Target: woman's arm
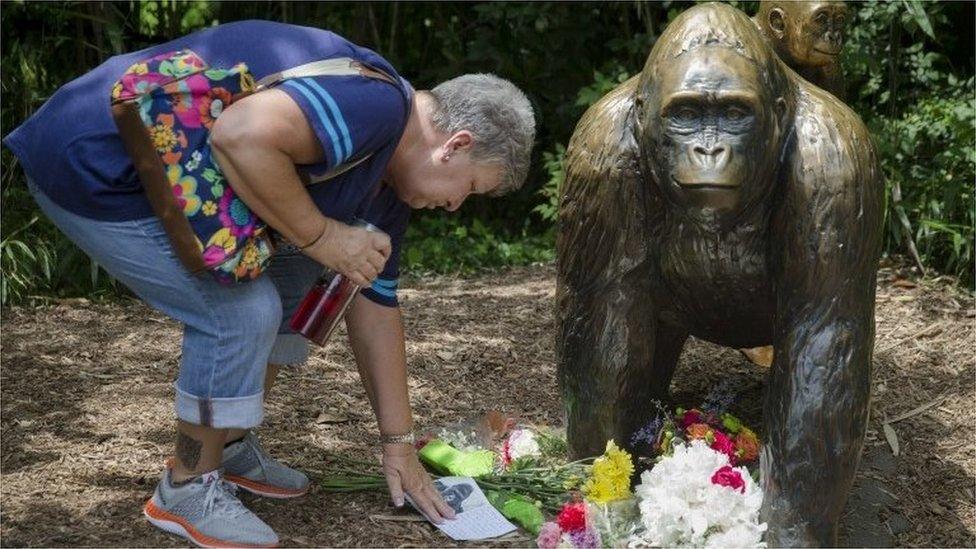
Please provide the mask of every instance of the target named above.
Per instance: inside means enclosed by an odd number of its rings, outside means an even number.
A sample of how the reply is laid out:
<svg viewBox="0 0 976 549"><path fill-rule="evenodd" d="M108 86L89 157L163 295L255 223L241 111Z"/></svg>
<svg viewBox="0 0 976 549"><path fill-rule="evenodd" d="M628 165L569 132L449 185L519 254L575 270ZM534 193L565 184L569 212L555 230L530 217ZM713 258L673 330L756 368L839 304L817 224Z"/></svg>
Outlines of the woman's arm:
<svg viewBox="0 0 976 549"><path fill-rule="evenodd" d="M314 203L299 178L295 165L321 162L325 158L321 146L298 105L286 94L278 90L268 90L245 98L233 104L217 119L211 134L213 152L228 182L240 198L263 220L294 244L307 247L303 251L315 260L344 274L357 284L368 285L382 269L390 252L389 237L346 225L323 215Z"/></svg>
<svg viewBox="0 0 976 549"><path fill-rule="evenodd" d="M414 429L408 394L403 324L399 308L379 305L362 296L357 296L345 318L351 344L363 383L378 421L380 433L394 435L410 433ZM404 492L410 496L424 514L433 521L439 523L443 517L454 518L454 512L443 500L420 463L411 444L388 444L383 446L383 467L394 503L398 506L402 505Z"/></svg>

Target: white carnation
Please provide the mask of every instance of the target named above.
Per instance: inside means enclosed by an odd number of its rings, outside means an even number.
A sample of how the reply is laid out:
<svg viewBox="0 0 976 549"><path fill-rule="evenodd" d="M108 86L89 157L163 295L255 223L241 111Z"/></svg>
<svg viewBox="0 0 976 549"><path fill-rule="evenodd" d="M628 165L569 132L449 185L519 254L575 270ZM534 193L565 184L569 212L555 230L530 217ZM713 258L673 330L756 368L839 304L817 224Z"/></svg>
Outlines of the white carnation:
<svg viewBox="0 0 976 549"><path fill-rule="evenodd" d="M511 459L514 460L526 457L535 457L541 455L540 447L535 438L535 434L530 429L515 429L510 434L508 440L508 452Z"/></svg>
<svg viewBox="0 0 976 549"><path fill-rule="evenodd" d="M744 467L734 468L740 473L745 484L744 493L732 488L713 484L711 478L717 470L729 464L727 456L708 447L704 441L696 440L688 444L675 444L673 455L664 458L650 470L641 474L641 483L634 490L638 499L643 531L632 540L632 545L718 547L766 547L761 540L767 525L759 523L759 512L762 502L762 492Z"/></svg>

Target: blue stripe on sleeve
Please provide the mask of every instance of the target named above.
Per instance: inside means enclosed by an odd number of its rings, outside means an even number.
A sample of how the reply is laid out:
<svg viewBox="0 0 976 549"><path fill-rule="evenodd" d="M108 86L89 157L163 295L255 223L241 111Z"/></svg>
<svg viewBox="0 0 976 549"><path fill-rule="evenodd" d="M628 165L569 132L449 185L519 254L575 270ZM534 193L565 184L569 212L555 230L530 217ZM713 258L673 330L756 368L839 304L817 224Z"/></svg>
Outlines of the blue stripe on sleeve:
<svg viewBox="0 0 976 549"><path fill-rule="evenodd" d="M373 291L383 296L392 298L396 297L396 293L395 289L389 289L379 285L374 281L370 288Z"/></svg>
<svg viewBox="0 0 976 549"><path fill-rule="evenodd" d="M309 102L315 110L323 126L329 134L335 158L335 165L338 166L344 161L345 157L342 152L339 137L332 123L326 114L320 100L311 92L298 82L293 80L286 80L283 85L288 86L299 91Z"/></svg>
<svg viewBox="0 0 976 549"><path fill-rule="evenodd" d="M373 283L374 286L378 285L385 288L396 289L398 285L398 281L394 279L388 279L376 278Z"/></svg>
<svg viewBox="0 0 976 549"><path fill-rule="evenodd" d="M345 146L347 158L352 156L353 150L349 130L338 106L330 94L312 79L307 78L302 80L307 84L321 96L332 113L341 132Z"/></svg>

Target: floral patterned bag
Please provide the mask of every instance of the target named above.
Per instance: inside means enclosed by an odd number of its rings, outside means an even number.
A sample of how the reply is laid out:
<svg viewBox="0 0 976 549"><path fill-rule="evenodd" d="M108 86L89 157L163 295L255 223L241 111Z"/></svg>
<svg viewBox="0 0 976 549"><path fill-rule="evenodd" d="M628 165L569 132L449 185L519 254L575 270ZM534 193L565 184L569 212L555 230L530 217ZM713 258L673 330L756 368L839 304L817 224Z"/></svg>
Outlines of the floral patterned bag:
<svg viewBox="0 0 976 549"><path fill-rule="evenodd" d="M347 58L320 61L271 75L256 83L244 63L238 63L229 69L211 68L191 50L163 53L132 65L115 85L112 92L112 112L127 151L133 161L150 203L168 234L178 257L191 273L207 270L221 283L252 281L262 273L273 251L269 228L236 195L225 179L212 154L210 143L210 129L224 108L243 97L292 77L357 74L393 82L389 76ZM334 177L366 159L362 158L338 167L312 181L317 182Z"/></svg>

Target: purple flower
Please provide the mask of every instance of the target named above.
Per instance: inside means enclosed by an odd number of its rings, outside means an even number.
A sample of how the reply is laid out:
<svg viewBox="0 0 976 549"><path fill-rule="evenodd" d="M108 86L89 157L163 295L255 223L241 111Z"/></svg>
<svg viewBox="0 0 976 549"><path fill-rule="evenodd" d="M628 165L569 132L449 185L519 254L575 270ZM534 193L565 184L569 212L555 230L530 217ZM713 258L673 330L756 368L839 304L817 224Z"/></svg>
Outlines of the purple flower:
<svg viewBox="0 0 976 549"><path fill-rule="evenodd" d="M600 538L598 533L592 528L588 528L570 534L570 539L575 549L596 549L600 547Z"/></svg>
<svg viewBox="0 0 976 549"><path fill-rule="evenodd" d="M630 441L631 446L636 446L642 442L652 446L656 441L661 429L663 426L664 419L661 415L657 415L644 426L632 434Z"/></svg>
<svg viewBox="0 0 976 549"><path fill-rule="evenodd" d="M700 409L708 415L719 416L728 409L735 400L736 394L733 381L726 378L711 389L705 398Z"/></svg>

